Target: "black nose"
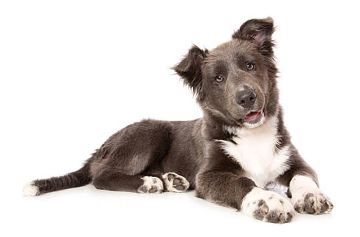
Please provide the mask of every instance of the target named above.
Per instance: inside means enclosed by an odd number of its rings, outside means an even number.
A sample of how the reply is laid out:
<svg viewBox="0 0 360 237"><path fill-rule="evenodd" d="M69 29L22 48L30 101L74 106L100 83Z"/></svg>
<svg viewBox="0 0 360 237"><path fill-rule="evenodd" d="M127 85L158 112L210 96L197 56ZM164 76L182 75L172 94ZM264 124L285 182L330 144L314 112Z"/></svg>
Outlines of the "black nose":
<svg viewBox="0 0 360 237"><path fill-rule="evenodd" d="M236 102L241 106L246 109L250 109L254 104L256 100L256 95L254 91L250 88L246 87L246 88L238 92L237 91L236 98Z"/></svg>

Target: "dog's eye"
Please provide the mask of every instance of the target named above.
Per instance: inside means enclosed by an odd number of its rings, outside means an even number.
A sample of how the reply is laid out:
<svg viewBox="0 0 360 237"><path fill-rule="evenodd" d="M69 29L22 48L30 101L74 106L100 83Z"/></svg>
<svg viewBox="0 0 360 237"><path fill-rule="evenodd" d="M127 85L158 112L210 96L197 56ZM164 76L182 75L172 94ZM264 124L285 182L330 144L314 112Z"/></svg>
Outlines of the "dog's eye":
<svg viewBox="0 0 360 237"><path fill-rule="evenodd" d="M256 70L255 69L255 64L251 62L247 62L246 65L245 64L247 70L250 71Z"/></svg>
<svg viewBox="0 0 360 237"><path fill-rule="evenodd" d="M224 79L224 76L220 75L217 75L215 78L216 82L220 83L220 82L224 81L225 77Z"/></svg>

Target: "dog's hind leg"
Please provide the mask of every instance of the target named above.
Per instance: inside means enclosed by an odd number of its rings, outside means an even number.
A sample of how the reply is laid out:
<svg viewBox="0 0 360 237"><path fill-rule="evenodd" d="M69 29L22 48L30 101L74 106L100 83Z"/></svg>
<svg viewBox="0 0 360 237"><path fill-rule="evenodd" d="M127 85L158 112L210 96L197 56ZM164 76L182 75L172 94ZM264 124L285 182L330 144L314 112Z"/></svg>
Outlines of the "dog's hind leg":
<svg viewBox="0 0 360 237"><path fill-rule="evenodd" d="M160 175L154 175L152 171L156 170L162 174L160 162L166 154L171 144L171 125L166 122L146 120L141 122L130 125L110 137L95 154L91 161L91 172L93 179L93 183L96 188L117 191L129 191L147 193L158 193L163 191L164 185Z"/></svg>
<svg viewBox="0 0 360 237"><path fill-rule="evenodd" d="M168 151L172 141L171 129L171 125L166 122L150 120L144 120L144 121L132 124L126 127L113 135L95 152L91 161L91 165L90 169L93 176L98 176L98 173L103 173L104 169L128 175L139 175L159 164Z"/></svg>
<svg viewBox="0 0 360 237"><path fill-rule="evenodd" d="M127 175L117 172L110 171L106 171L99 176L94 178L93 184L97 189L101 189L113 191L124 191L146 193L160 193L164 190L164 186L162 180L157 177L151 176L131 175Z"/></svg>
<svg viewBox="0 0 360 237"><path fill-rule="evenodd" d="M94 178L93 184L97 189L101 189L113 191L126 191L144 193L160 193L164 191L175 192L179 193L181 192L185 192L189 189L190 185L186 178L173 172L168 172L162 175L155 174L154 176L150 175L143 176L141 175L127 175L117 172L107 171L99 176Z"/></svg>

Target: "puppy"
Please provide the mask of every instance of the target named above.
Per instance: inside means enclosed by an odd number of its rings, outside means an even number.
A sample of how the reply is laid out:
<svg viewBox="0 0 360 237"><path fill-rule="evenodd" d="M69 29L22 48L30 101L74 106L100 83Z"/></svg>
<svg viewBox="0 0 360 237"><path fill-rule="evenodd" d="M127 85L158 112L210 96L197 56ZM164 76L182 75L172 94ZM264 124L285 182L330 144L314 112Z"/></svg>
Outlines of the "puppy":
<svg viewBox="0 0 360 237"><path fill-rule="evenodd" d="M272 18L247 20L232 36L231 40L222 44L210 51L193 46L182 60L174 69L195 94L203 113L203 117L192 121L168 121L146 120L127 126L110 137L85 163L81 169L63 176L33 181L24 191L29 195L38 195L53 191L81 186L91 183L98 189L147 193L160 193L164 191L179 192L195 189L198 197L238 209L248 215L260 220L276 223L285 223L291 220L295 212L313 214L329 213L334 206L319 189L317 177L314 171L301 157L292 143L283 122L282 113L278 101L278 91L276 83L277 69L274 60L272 35L274 30ZM288 187L289 198L265 189L266 185L272 182L277 182Z"/></svg>

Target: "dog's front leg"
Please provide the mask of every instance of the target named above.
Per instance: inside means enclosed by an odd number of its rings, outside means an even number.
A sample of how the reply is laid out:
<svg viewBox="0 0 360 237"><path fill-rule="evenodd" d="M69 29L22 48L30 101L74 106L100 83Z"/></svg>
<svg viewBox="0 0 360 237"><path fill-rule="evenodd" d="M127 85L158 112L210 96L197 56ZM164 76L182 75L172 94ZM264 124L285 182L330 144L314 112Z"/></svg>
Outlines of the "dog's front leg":
<svg viewBox="0 0 360 237"><path fill-rule="evenodd" d="M278 181L287 186L289 186L289 190L291 195L291 201L293 204L296 211L300 213L315 214L319 214L330 213L333 208L333 205L330 201L321 191L319 187L316 174L313 170L300 156L294 147L290 158L291 160L291 165L289 170L279 177Z"/></svg>
<svg viewBox="0 0 360 237"><path fill-rule="evenodd" d="M251 216L259 220L275 223L285 223L290 221L294 214L294 210L292 204L284 197L274 192L265 190L255 186L254 182L251 179L233 174L229 172L212 171L208 171L198 175L198 184L197 188L198 196L207 200L227 206L230 206L242 211L246 215Z"/></svg>
<svg viewBox="0 0 360 237"><path fill-rule="evenodd" d="M198 196L207 200L223 205L233 207L248 215L260 220L276 223L282 223L289 222L295 213L292 205L288 199L274 192L265 190L256 186L254 181L244 176L240 167L220 151L213 149L208 152L215 155L207 158L208 164L197 176L196 183L196 189Z"/></svg>

